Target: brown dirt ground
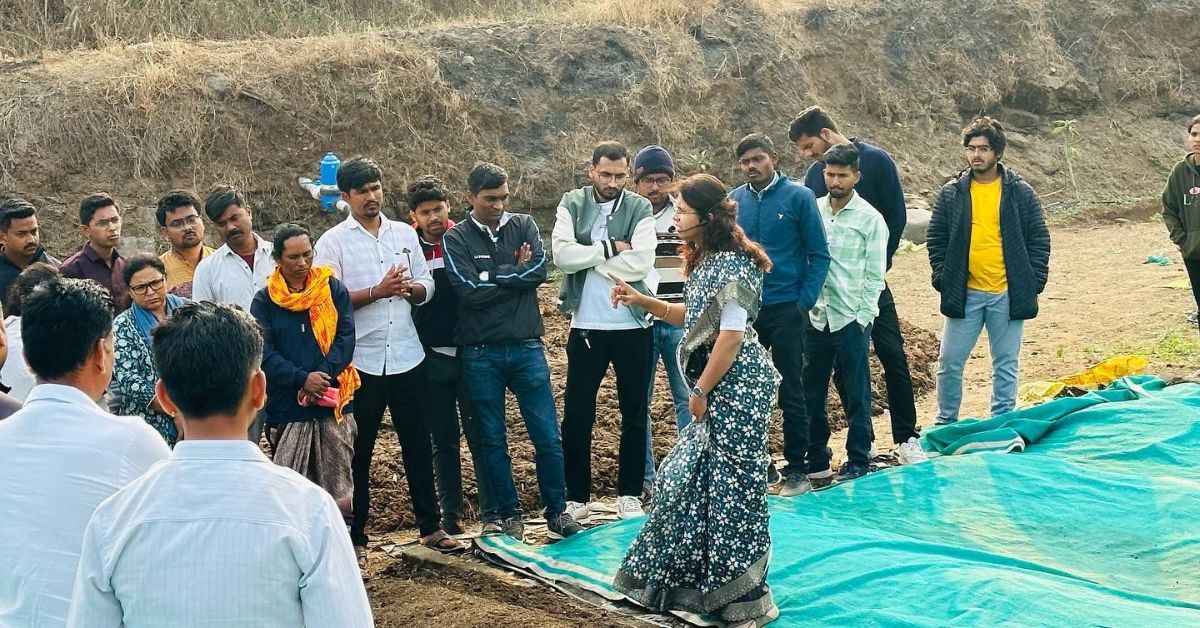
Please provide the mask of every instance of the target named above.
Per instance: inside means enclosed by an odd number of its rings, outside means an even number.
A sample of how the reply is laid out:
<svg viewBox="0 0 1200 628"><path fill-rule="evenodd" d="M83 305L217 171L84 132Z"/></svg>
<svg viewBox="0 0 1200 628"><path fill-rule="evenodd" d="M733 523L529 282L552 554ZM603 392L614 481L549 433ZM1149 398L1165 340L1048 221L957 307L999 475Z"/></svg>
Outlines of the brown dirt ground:
<svg viewBox="0 0 1200 628"><path fill-rule="evenodd" d="M1052 229L1053 251L1051 274L1039 317L1027 326L1021 372L1022 382L1068 375L1119 351L1137 349L1149 352L1152 373L1168 376L1185 376L1200 367L1200 354L1153 351L1167 338L1195 336L1183 320L1192 306L1188 291L1177 287L1184 273L1177 254L1168 248L1161 223L1149 222L1057 226ZM582 605L548 588L519 586L483 575L415 567L388 556L377 548L372 554L374 577L368 588L380 626L399 626L432 621L453 626L483 626L500 622L519 625L619 625L630 620ZM928 260L922 250L899 255L889 277L903 319L914 322L921 354L916 361L932 370L938 346L926 342L941 325L936 295L929 286ZM376 529L403 527L407 500L399 482L394 439L384 439L373 473L381 502L389 502L376 519ZM990 394L990 373L986 342L969 361L964 386L963 415L986 413ZM596 474L602 493L610 491L615 468L616 419L610 416L598 419ZM660 393L654 406L656 451L666 448L674 435L669 402ZM514 464L521 493L527 498L535 493L529 448L514 447ZM931 424L936 403L933 394L917 399L920 424ZM886 450L890 429L885 416L875 416L877 441ZM1174 263L1166 267L1142 264L1147 255L1167 254ZM380 545L411 540L412 532L383 533ZM550 349L554 373L564 372L561 350ZM562 344L561 322L548 335L552 348ZM845 433L843 429L833 436L834 451L842 451ZM601 399L601 407L613 408L612 389L607 388ZM515 425L509 438L515 443L524 436ZM932 392L925 381L921 389Z"/></svg>

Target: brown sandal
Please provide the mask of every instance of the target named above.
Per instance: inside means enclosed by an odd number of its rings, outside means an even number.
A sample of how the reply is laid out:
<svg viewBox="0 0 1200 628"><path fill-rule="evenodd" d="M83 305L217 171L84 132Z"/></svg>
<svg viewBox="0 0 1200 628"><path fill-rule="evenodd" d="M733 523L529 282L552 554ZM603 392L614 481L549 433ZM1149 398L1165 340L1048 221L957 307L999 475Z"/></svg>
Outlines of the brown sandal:
<svg viewBox="0 0 1200 628"><path fill-rule="evenodd" d="M466 546L447 534L444 530L439 530L427 536L421 538L420 543L424 546L444 554L452 554L460 552L466 549Z"/></svg>

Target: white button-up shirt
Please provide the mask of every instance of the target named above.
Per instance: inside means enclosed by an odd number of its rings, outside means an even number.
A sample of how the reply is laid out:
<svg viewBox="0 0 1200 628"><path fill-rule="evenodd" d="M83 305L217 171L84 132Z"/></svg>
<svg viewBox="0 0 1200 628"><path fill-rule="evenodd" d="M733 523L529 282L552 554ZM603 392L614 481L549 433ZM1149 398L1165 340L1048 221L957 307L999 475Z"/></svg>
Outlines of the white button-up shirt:
<svg viewBox="0 0 1200 628"><path fill-rule="evenodd" d="M161 436L138 417L116 417L106 412L78 388L42 383L31 390L22 409L0 423L0 626L34 628L65 626L80 548L86 524L98 505L171 453Z"/></svg>
<svg viewBox="0 0 1200 628"><path fill-rule="evenodd" d="M193 280L193 299L197 301L206 301L223 304L236 305L249 312L254 295L265 286L268 278L276 268L272 253L272 244L255 234L257 244L253 269L249 268L244 260L226 244L202 259L196 268Z"/></svg>
<svg viewBox="0 0 1200 628"><path fill-rule="evenodd" d="M21 333L20 317L14 316L9 316L3 321L7 337L9 350L8 356L0 370L0 382L11 388L9 395L18 400L23 402L36 384L35 379L24 357L23 350L23 341Z"/></svg>
<svg viewBox="0 0 1200 628"><path fill-rule="evenodd" d="M351 216L323 234L316 245L315 264L329 266L350 292L367 289L378 284L390 268L397 266L406 268L413 280L426 287L426 303L433 297L434 284L415 229L404 223L391 220L380 214L381 222L378 237L373 236ZM412 319L412 305L401 296L380 299L356 309L354 315L356 339L353 361L358 370L374 376L403 373L419 365L424 358L424 352Z"/></svg>
<svg viewBox="0 0 1200 628"><path fill-rule="evenodd" d="M372 614L345 524L332 498L324 490L292 470L271 463L255 445L244 440L185 440L178 443L170 460L159 465L97 508L84 536L68 626L82 628L203 627L280 628L311 627L368 628L373 626Z"/></svg>

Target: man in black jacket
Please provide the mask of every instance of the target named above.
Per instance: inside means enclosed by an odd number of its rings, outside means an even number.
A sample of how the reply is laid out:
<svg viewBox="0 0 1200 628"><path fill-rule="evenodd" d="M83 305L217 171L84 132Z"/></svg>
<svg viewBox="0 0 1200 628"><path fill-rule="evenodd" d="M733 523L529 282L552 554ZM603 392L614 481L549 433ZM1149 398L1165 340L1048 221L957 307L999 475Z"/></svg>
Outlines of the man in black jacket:
<svg viewBox="0 0 1200 628"><path fill-rule="evenodd" d="M468 382L472 409L480 430L479 456L482 464L477 473L481 491L487 492L487 508L483 513L484 533L504 532L518 539L523 537L523 526L507 448L505 412L505 389L511 390L516 397L534 449L538 482L550 537L565 538L582 530L565 510L565 480L562 447L547 361L541 339L544 329L538 301L537 288L546 281L548 262L537 225L530 215L505 212L509 196L508 174L496 164L477 163L468 177L470 213L443 236L448 277L460 300L455 338L462 351L463 373Z"/></svg>
<svg viewBox="0 0 1200 628"><path fill-rule="evenodd" d="M1000 123L983 116L971 122L962 134L968 168L955 180L946 184L938 194L928 231L928 246L933 286L941 295L941 311L946 317L938 369L938 424L956 422L961 402L962 371L983 327L987 327L992 359L993 376L992 415L1003 414L1015 406L1023 322L1038 315L1037 296L1046 286L1051 244L1040 201L1031 186L1012 170L1000 164L1007 141Z"/></svg>
<svg viewBox="0 0 1200 628"><path fill-rule="evenodd" d="M461 375L460 350L454 336L458 317L459 299L451 285L445 265L443 235L457 223L449 218L449 194L445 185L435 176L422 176L408 186L407 201L435 287L433 298L415 310L414 322L426 355L425 374L427 381L422 397L424 419L432 436L438 488L443 518L443 528L452 535L461 534L462 490L460 455L460 418L477 475L481 466L477 451L478 435L477 425L471 414L465 378ZM479 492L481 511L488 509L485 491Z"/></svg>
<svg viewBox="0 0 1200 628"><path fill-rule="evenodd" d="M804 184L819 198L828 194L824 178L825 163L821 159L832 145L853 144L858 150L860 179L854 190L883 216L889 231L886 252L886 268L890 270L894 255L907 222L906 204L896 164L885 150L860 140L842 135L828 113L818 106L812 106L800 113L790 124L788 136L803 156L814 161L806 173ZM898 457L903 465L927 459L917 440L915 395L893 292L885 285L878 302L879 313L872 326L871 339L884 372L893 439Z"/></svg>

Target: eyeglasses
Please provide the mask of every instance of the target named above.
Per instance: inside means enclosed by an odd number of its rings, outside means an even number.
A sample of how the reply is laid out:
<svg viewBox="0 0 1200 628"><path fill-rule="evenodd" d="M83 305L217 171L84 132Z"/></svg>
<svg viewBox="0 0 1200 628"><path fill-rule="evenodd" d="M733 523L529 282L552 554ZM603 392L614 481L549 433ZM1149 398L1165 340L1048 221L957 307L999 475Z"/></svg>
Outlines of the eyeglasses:
<svg viewBox="0 0 1200 628"><path fill-rule="evenodd" d="M182 218L174 220L168 223L167 226L172 229L181 229L187 226L194 226L200 223L200 218L196 213Z"/></svg>
<svg viewBox="0 0 1200 628"><path fill-rule="evenodd" d="M156 292L162 289L165 285L165 278L161 277L142 284L132 285L129 287L132 292L140 295L144 295L152 291Z"/></svg>
<svg viewBox="0 0 1200 628"><path fill-rule="evenodd" d="M673 180L670 176L664 175L650 175L643 178L639 181L651 186L659 187L671 184Z"/></svg>

